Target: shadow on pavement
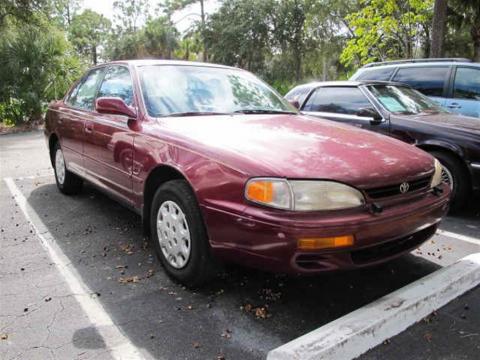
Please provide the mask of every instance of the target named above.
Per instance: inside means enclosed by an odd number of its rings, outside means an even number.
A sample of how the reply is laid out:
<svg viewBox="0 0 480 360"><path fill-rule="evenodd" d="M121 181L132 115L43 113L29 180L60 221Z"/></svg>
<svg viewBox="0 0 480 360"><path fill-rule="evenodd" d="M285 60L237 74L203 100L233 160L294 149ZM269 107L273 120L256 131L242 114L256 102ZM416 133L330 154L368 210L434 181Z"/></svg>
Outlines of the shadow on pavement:
<svg viewBox="0 0 480 360"><path fill-rule="evenodd" d="M32 180L25 180L18 183L30 204L43 220L60 247L91 290L99 294L99 300L114 321L134 345L149 352L153 357L199 359L223 355L228 359L249 359L264 358L269 350L318 327L436 270L438 266L420 257L408 255L386 264L374 268L312 277L291 277L266 273L229 265L224 275L206 288L195 292L174 283L165 275L142 235L140 218L87 185L80 196L68 197L60 194L53 183L39 184ZM104 346L92 329L85 329L76 334L75 343L81 346Z"/></svg>
<svg viewBox="0 0 480 360"><path fill-rule="evenodd" d="M478 238L480 238L480 191L471 197L468 204L464 210L459 212L455 214L451 214L446 218L444 220L441 226L443 230L454 232L463 235Z"/></svg>

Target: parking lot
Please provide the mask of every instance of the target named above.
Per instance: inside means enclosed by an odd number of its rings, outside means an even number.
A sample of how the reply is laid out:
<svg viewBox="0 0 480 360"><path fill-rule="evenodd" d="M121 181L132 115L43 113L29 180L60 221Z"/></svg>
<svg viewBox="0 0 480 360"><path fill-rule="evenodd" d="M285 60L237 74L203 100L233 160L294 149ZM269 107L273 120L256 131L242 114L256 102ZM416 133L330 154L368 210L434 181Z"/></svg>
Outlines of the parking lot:
<svg viewBox="0 0 480 360"><path fill-rule="evenodd" d="M67 197L57 192L42 132L1 136L1 170L2 184L0 188L1 230L0 348L1 359L96 358L214 359L262 359L270 350L372 302L470 254L480 252L480 199L472 197L470 209L460 216L449 216L440 227L443 231L414 252L387 264L359 271L336 273L313 277L294 277L270 274L228 265L221 278L200 291L191 291L169 280L160 267L140 228L140 217L87 185L80 196ZM456 328L479 329L480 290L478 286L468 294L469 308L460 301L450 317L438 322L438 327L452 327L450 322L455 316ZM452 335L451 340L457 345L436 349L446 356L469 358L477 352L480 335L471 331L473 335L457 339ZM422 337L425 331L421 328L416 336L391 341L392 345L405 349L404 343L413 343L411 352L426 350L435 338ZM402 352L389 351L387 343L367 354L365 358L406 357ZM433 334L437 331L430 321L428 333ZM41 241L50 241L49 247L42 246Z"/></svg>

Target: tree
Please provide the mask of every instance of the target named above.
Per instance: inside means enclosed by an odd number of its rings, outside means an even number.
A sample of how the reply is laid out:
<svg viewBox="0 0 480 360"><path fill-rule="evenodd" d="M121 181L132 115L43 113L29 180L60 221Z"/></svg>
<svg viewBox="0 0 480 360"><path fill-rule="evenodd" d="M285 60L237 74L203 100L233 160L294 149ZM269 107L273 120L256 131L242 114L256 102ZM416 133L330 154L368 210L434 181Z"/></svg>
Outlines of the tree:
<svg viewBox="0 0 480 360"><path fill-rule="evenodd" d="M74 16L69 27L69 39L75 47L78 53L82 54L83 56L90 57L92 63L96 66L98 58L98 47L104 43L111 28L111 22L103 16L91 10L87 9L82 14Z"/></svg>
<svg viewBox="0 0 480 360"><path fill-rule="evenodd" d="M464 29L469 33L471 41L471 45L467 47L467 49L473 47L471 56L467 55L465 56L470 57L476 62L480 62L480 0L455 0L448 3L451 5L450 10L451 11L450 20L454 29ZM462 51L465 55L465 50Z"/></svg>
<svg viewBox="0 0 480 360"><path fill-rule="evenodd" d="M444 47L446 31L447 17L447 0L435 0L433 21L432 24L432 31L430 53L430 57L437 58L444 56Z"/></svg>
<svg viewBox="0 0 480 360"><path fill-rule="evenodd" d="M171 23L167 17L162 16L148 21L145 27L143 34L145 49L149 55L157 57L170 59L174 50L178 47L178 32L174 26Z"/></svg>
<svg viewBox="0 0 480 360"><path fill-rule="evenodd" d="M72 82L79 77L82 70L78 59L63 33L43 20L39 20L40 26L28 24L24 24L20 27L11 26L0 39L0 62L2 66L0 72L0 106L10 119L16 122L41 119L47 102L63 95Z"/></svg>
<svg viewBox="0 0 480 360"><path fill-rule="evenodd" d="M348 26L354 31L354 37L349 40L341 56L341 61L348 65L355 62L360 64L391 59L414 57L414 52L426 37L424 30L431 20L433 0L409 0L402 2L394 0L360 0L361 9L347 16Z"/></svg>
<svg viewBox="0 0 480 360"><path fill-rule="evenodd" d="M115 18L120 24L120 28L123 32L128 33L135 33L139 28L140 24L145 22L149 16L148 15L148 0L116 0L113 4L114 9L116 13Z"/></svg>
<svg viewBox="0 0 480 360"><path fill-rule="evenodd" d="M56 18L63 28L66 28L70 26L73 18L80 8L80 0L52 0L52 12L54 12Z"/></svg>
<svg viewBox="0 0 480 360"><path fill-rule="evenodd" d="M4 26L7 18L10 17L23 22L27 22L32 20L32 16L35 19L32 15L36 12L44 11L49 6L49 0L2 0L0 3L0 28Z"/></svg>

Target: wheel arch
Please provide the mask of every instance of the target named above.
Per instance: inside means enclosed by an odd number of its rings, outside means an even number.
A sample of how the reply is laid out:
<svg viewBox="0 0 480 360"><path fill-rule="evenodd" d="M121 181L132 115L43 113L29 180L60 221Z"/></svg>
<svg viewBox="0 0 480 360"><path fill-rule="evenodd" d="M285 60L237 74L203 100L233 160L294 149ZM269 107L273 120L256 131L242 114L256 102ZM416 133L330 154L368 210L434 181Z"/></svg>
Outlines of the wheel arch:
<svg viewBox="0 0 480 360"><path fill-rule="evenodd" d="M53 153L56 143L60 141L59 140L58 136L54 133L52 133L49 137L48 143L49 147L50 160L53 167L54 165L54 160L53 156L55 155Z"/></svg>
<svg viewBox="0 0 480 360"><path fill-rule="evenodd" d="M196 196L194 190L186 175L174 166L162 164L151 170L144 184L142 214L142 225L144 234L149 236L150 230L150 223L149 225L151 208L154 195L159 186L168 181L175 180L185 180L190 187L196 199Z"/></svg>

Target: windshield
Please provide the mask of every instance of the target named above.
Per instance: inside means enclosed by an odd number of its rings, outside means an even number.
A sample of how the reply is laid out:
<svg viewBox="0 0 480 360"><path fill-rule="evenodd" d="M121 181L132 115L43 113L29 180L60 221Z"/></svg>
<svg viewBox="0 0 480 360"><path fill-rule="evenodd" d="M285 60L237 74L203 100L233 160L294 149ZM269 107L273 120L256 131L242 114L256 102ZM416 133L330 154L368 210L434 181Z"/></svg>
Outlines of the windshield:
<svg viewBox="0 0 480 360"><path fill-rule="evenodd" d="M152 65L139 68L141 85L145 104L149 115L154 117L169 116L187 116L211 114L254 113L297 113L294 108L267 85L250 73L240 70L201 66L169 65Z"/></svg>
<svg viewBox="0 0 480 360"><path fill-rule="evenodd" d="M382 85L372 85L367 87L370 91L383 106L390 112L397 114L410 114L433 113L448 112L443 109L435 102L416 90L404 86Z"/></svg>

